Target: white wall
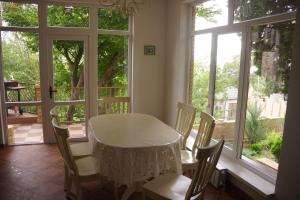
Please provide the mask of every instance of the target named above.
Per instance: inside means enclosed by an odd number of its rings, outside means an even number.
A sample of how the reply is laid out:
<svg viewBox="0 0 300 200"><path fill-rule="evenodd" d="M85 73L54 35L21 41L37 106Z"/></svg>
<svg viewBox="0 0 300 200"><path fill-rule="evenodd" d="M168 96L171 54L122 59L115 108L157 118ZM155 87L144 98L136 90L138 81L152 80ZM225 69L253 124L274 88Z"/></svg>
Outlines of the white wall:
<svg viewBox="0 0 300 200"><path fill-rule="evenodd" d="M300 188L299 190L300 182L300 129L299 125L300 113L300 88L299 90L300 82L300 19L300 12L298 12L297 17L295 40L293 47L293 64L289 85L287 109L285 125L284 133L283 138L283 144L280 157L276 188L276 195L278 199L285 200L300 200Z"/></svg>
<svg viewBox="0 0 300 200"><path fill-rule="evenodd" d="M165 53L166 19L165 15L166 11L166 0L148 0L140 9L134 20L134 40L133 49L134 53L133 64L133 93L132 97L133 99L133 112L146 113L158 117L159 119L163 119L164 97L165 61L166 56ZM156 45L156 56L150 56L144 55L144 45Z"/></svg>
<svg viewBox="0 0 300 200"><path fill-rule="evenodd" d="M188 12L187 5L180 2L180 0L168 0L167 9L167 36L166 40L167 44L166 49L166 65L165 88L165 93L166 93L164 105L165 109L164 121L172 126L175 124L177 108L177 102L179 101L186 102L187 76L187 57L188 53L187 44L187 34Z"/></svg>

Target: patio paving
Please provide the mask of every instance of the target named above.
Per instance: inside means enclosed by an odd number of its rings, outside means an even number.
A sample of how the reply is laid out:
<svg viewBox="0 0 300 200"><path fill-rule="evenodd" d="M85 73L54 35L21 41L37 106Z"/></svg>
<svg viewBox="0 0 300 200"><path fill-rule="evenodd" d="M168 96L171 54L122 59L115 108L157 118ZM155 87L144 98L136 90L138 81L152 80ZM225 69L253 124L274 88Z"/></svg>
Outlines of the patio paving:
<svg viewBox="0 0 300 200"><path fill-rule="evenodd" d="M42 124L37 123L33 123L31 124L12 124L8 126L9 141L9 145L34 144L44 143L43 142L43 135ZM70 134L70 138L78 138L85 137L85 128L84 124L73 124L68 126Z"/></svg>

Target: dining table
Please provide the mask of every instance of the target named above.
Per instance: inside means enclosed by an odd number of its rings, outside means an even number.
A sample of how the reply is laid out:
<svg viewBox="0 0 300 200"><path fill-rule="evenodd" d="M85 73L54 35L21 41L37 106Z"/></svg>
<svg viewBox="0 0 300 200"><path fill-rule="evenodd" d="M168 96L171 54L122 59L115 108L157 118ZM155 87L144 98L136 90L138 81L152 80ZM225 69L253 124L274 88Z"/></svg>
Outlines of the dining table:
<svg viewBox="0 0 300 200"><path fill-rule="evenodd" d="M122 196L122 200L128 199L131 194L136 191L137 185L165 173L177 173L181 175L182 171L180 153L181 136L176 130L154 117L146 114L132 113L126 114L105 114L93 117L88 122L88 135L92 152L97 164L97 168L101 177L113 182L118 187L123 185L127 186L125 191Z"/></svg>

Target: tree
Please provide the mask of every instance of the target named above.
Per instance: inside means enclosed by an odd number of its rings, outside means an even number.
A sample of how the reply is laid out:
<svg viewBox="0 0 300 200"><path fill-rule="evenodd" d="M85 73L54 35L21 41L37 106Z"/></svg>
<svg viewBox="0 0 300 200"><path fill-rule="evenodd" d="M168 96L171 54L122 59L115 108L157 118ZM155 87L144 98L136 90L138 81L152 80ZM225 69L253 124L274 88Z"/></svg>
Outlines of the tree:
<svg viewBox="0 0 300 200"><path fill-rule="evenodd" d="M84 76L83 63L84 49L83 42L77 41L66 41L58 40L54 42L54 56L57 68L56 67L57 73L61 76L57 76L55 81L65 88L66 91L70 90L70 100L78 100L80 97L80 89L84 84ZM112 36L100 35L98 41L98 55L99 61L98 66L99 78L99 82L98 86L112 86L116 84L124 83L127 77L124 72L127 64L126 58L127 50L127 38L125 40L123 36ZM76 27L88 27L89 16L88 9L83 7L61 6L48 6L48 25L51 26ZM8 3L2 2L3 10L3 19L10 26L38 26L37 7L38 6L30 4L24 4ZM103 29L108 28L112 28L120 30L128 30L128 17L116 11L105 9L101 9L98 13L99 21L98 27ZM20 33L23 37L27 45L31 50L33 52L38 52L38 36L35 34L27 32ZM67 114L67 121L72 121L73 115L75 111L74 105L70 105ZM63 67L66 63L68 67Z"/></svg>
<svg viewBox="0 0 300 200"><path fill-rule="evenodd" d="M263 51L277 51L278 55L276 64L277 74L276 80L267 80L269 87L268 91L271 93L275 93L280 92L284 94L288 94L288 86L289 74L291 70L292 41L295 22L293 21L288 21L286 22L276 23L256 26L252 27L252 32L257 34L257 38L253 41L252 45L254 56L253 64L257 66L257 75L262 76L261 71L263 55ZM241 21L248 20L265 16L295 11L297 7L297 0L278 0L274 1L270 0L235 0L235 21ZM276 32L279 37L279 43L275 42L276 38L271 36Z"/></svg>

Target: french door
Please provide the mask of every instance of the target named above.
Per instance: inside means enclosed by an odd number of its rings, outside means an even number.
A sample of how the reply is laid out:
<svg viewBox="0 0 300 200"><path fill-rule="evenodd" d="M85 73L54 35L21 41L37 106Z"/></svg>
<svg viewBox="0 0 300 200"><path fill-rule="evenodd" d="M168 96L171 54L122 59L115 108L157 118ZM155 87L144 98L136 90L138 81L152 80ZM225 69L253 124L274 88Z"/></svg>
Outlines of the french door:
<svg viewBox="0 0 300 200"><path fill-rule="evenodd" d="M48 116L47 123L45 126L49 128L46 131L48 142L52 142L54 138L51 132L51 121L49 117L50 108L57 107L58 117L61 124L68 126L71 140L87 140L86 129L87 118L90 116L88 100L89 93L87 79L88 81L88 37L84 36L72 36L50 35L47 40L47 70L44 71L45 83L48 87L48 92L44 92L45 98L44 114Z"/></svg>

